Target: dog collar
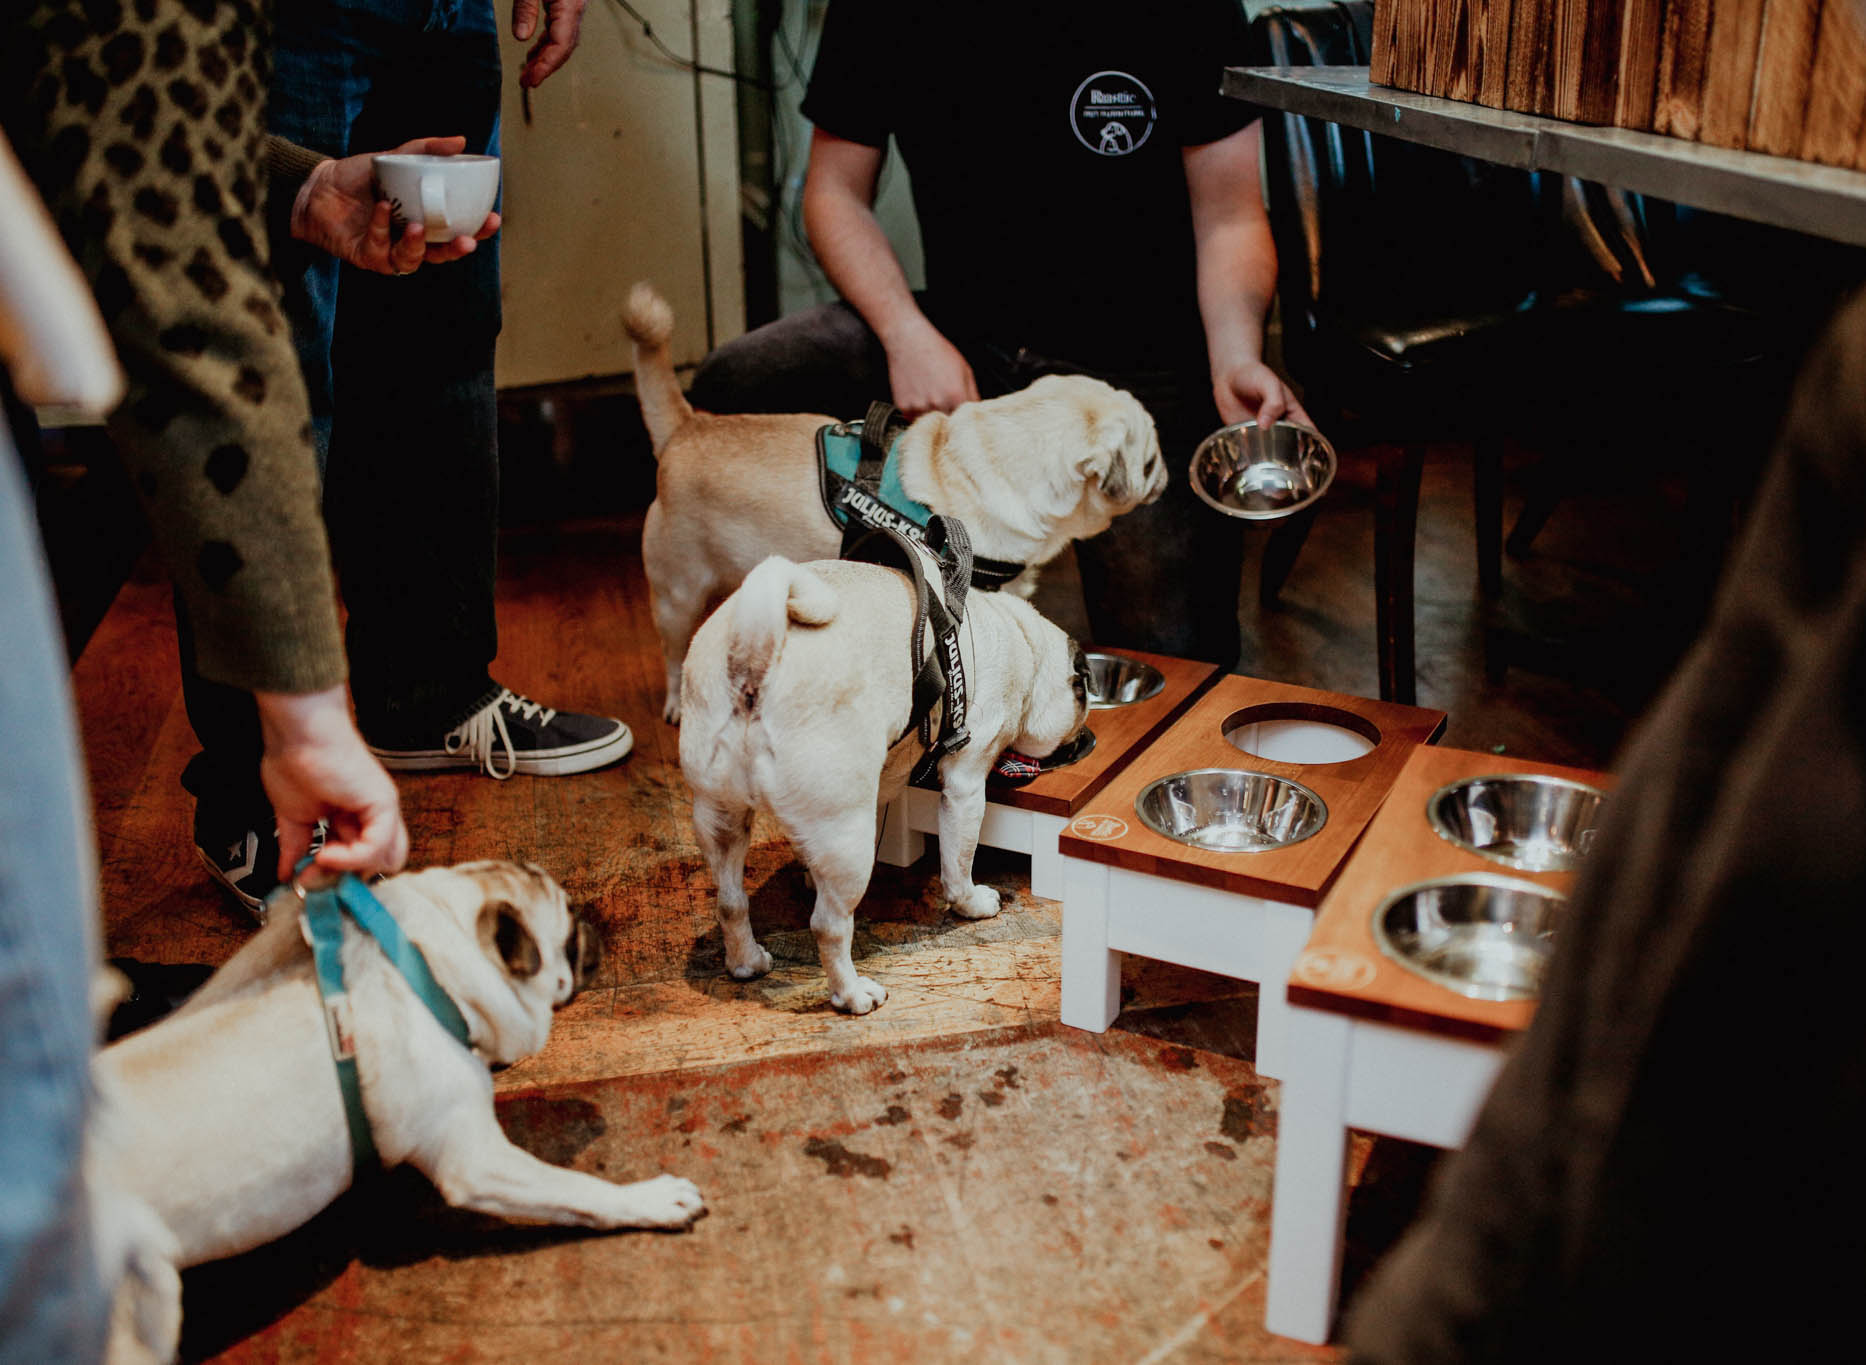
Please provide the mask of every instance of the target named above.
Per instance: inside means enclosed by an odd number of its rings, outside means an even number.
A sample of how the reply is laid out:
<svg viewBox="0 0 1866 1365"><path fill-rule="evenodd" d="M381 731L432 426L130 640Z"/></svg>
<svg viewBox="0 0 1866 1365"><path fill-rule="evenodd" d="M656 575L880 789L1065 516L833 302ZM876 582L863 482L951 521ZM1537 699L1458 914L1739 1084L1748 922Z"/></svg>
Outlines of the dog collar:
<svg viewBox="0 0 1866 1365"><path fill-rule="evenodd" d="M907 424L890 404L876 402L862 421L830 424L818 429L817 440L819 491L827 513L844 535L844 558L851 544L871 531L889 532L925 545L932 509L908 496L900 480L899 439ZM972 558L971 587L995 591L1025 571L1025 564L976 557Z"/></svg>
<svg viewBox="0 0 1866 1365"><path fill-rule="evenodd" d="M333 886L308 891L299 880L310 859L298 867L291 885L302 901L301 929L313 955L316 980L323 1005L329 1043L345 1110L353 1154L353 1176L381 1164L362 1099L356 1057L353 1009L346 989L341 958L345 914L374 941L441 1026L463 1046L470 1046L469 1028L461 1012L435 979L423 953L408 938L392 915L357 877L346 872Z"/></svg>

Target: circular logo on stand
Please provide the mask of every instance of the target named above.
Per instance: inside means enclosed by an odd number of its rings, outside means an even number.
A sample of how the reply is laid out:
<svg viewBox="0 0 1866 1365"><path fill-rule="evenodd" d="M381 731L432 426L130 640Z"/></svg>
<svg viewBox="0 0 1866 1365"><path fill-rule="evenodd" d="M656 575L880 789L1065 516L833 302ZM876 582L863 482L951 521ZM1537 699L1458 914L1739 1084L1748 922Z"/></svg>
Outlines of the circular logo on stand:
<svg viewBox="0 0 1866 1365"><path fill-rule="evenodd" d="M1080 143L1101 156L1122 156L1133 153L1147 141L1157 119L1157 107L1149 88L1135 77L1120 71L1102 71L1090 76L1078 86L1071 102L1070 117L1073 130Z"/></svg>
<svg viewBox="0 0 1866 1365"><path fill-rule="evenodd" d="M1291 975L1319 988L1335 990L1351 990L1365 987L1373 982L1377 973L1377 964L1364 956L1353 952L1325 949L1307 949L1297 959Z"/></svg>
<svg viewBox="0 0 1866 1365"><path fill-rule="evenodd" d="M1127 833L1129 828L1126 822L1118 817L1105 815L1085 815L1076 818L1069 827L1069 832L1086 839L1104 841L1119 839Z"/></svg>

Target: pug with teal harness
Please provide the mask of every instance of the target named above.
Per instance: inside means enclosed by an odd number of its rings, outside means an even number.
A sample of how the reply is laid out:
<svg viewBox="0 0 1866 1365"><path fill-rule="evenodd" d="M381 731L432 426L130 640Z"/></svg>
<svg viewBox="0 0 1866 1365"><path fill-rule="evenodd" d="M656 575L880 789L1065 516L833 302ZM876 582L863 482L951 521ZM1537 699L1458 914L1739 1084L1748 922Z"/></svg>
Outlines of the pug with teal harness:
<svg viewBox="0 0 1866 1365"><path fill-rule="evenodd" d="M859 477L866 417L859 424L820 414L709 414L694 411L683 396L669 353L673 313L652 288L637 286L623 319L635 343L637 392L658 463L656 497L643 526L643 561L667 672L666 720L680 721L682 673L690 642L705 617L771 554L798 563L836 559L845 534L835 510L869 502L905 523L915 523L919 510L964 521L976 560L1012 593L1027 597L1037 569L1074 541L1098 534L1117 516L1160 497L1168 478L1152 419L1133 396L1087 376L1047 376L1019 392L884 426L887 435L871 489ZM844 483L861 491L860 501L844 493Z"/></svg>
<svg viewBox="0 0 1866 1365"><path fill-rule="evenodd" d="M506 1218L607 1229L685 1227L705 1210L692 1182L665 1173L624 1185L549 1164L509 1142L494 1115L490 1067L518 1062L544 1048L555 1009L568 1001L594 967L595 934L572 914L558 883L534 866L480 861L398 875L370 889L351 877L334 886L276 892L265 926L173 1015L104 1049L92 1065L99 1098L85 1161L100 1243L125 1271L116 1320L129 1359L172 1359L180 1323L179 1269L253 1248L300 1227L352 1184L404 1162L423 1170L450 1204Z"/></svg>

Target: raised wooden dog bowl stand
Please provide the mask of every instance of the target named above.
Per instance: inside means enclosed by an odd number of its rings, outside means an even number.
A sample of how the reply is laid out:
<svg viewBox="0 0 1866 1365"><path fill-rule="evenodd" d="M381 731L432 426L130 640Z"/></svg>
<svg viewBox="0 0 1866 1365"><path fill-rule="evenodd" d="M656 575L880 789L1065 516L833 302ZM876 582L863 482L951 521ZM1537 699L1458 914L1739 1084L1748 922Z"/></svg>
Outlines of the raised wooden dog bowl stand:
<svg viewBox="0 0 1866 1365"><path fill-rule="evenodd" d="M1157 694L1143 701L1092 710L1088 723L1096 738L1095 748L1081 760L1046 772L1024 785L992 784L987 789L987 804L979 835L979 845L1031 855L1031 893L1050 899L1061 899L1063 887L1056 837L1065 824L1219 675L1217 666L1140 652L1097 648L1097 652L1122 655L1148 663L1163 674L1164 686ZM924 852L926 834L938 834L939 790L910 786L885 810L876 860L895 866L911 866Z"/></svg>
<svg viewBox="0 0 1866 1365"><path fill-rule="evenodd" d="M1065 1024L1103 1032L1118 1013L1123 954L1131 953L1260 983L1256 1067L1263 1075L1282 1076L1284 987L1290 963L1310 936L1313 912L1413 750L1435 738L1444 725L1444 713L1232 675L1219 681L1171 728L1131 762L1063 831L1059 841L1064 871L1061 1017ZM1297 843L1260 852L1226 852L1193 847L1153 831L1139 818L1135 800L1148 784L1170 774L1213 767L1258 772L1300 783L1322 799L1328 815L1320 831ZM1338 727L1372 740L1373 748L1344 762L1292 762L1243 751L1225 736L1245 725L1294 720Z"/></svg>
<svg viewBox="0 0 1866 1365"><path fill-rule="evenodd" d="M1416 749L1315 919L1313 933L1287 973L1286 1064L1282 1071L1265 1325L1276 1334L1316 1343L1327 1341L1334 1314L1346 1206L1348 1130L1359 1129L1452 1149L1463 1143L1504 1059L1507 1045L1533 1017L1532 1000L1488 1001L1469 998L1406 969L1380 951L1371 928L1375 911L1396 888L1438 877L1480 873L1535 883L1567 893L1575 874L1517 870L1439 838L1427 821L1427 802L1443 785L1465 778L1496 774L1543 774L1607 790L1611 780L1599 773L1451 749Z"/></svg>

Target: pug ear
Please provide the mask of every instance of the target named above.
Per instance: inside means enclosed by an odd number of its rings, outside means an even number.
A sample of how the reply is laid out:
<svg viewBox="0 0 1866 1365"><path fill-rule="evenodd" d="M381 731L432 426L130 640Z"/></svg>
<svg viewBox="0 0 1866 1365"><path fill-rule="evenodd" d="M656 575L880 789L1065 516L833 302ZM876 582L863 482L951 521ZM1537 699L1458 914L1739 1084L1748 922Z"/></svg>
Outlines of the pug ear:
<svg viewBox="0 0 1866 1365"><path fill-rule="evenodd" d="M480 911L477 924L478 935L483 950L502 964L511 976L522 979L535 975L542 967L542 955L538 945L514 906L504 901L489 901Z"/></svg>
<svg viewBox="0 0 1866 1365"><path fill-rule="evenodd" d="M566 942L566 955L572 974L573 987L578 990L584 989L593 977L602 955L602 938L593 924L579 913L573 916L572 926Z"/></svg>
<svg viewBox="0 0 1866 1365"><path fill-rule="evenodd" d="M1122 414L1110 406L1097 403L1087 416L1087 435L1088 453L1083 463L1086 472L1098 480L1104 497L1114 503L1127 503L1134 499L1136 491L1128 469L1127 450L1130 440L1128 425Z"/></svg>

